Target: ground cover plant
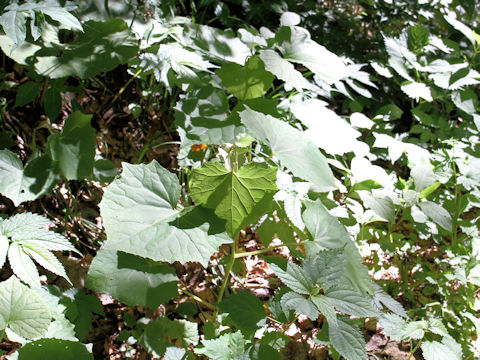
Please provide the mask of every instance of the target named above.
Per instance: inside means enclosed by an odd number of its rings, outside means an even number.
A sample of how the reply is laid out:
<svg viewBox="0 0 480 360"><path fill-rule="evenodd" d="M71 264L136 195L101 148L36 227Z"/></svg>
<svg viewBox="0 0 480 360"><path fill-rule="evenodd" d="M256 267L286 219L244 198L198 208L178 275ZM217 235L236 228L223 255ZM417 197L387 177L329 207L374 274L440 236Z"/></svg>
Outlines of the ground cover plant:
<svg viewBox="0 0 480 360"><path fill-rule="evenodd" d="M144 1L51 1L2 2L0 8L2 67L0 141L0 350L5 359L71 358L80 359L422 359L431 360L480 358L480 261L480 151L479 132L480 34L476 1L282 1Z"/></svg>

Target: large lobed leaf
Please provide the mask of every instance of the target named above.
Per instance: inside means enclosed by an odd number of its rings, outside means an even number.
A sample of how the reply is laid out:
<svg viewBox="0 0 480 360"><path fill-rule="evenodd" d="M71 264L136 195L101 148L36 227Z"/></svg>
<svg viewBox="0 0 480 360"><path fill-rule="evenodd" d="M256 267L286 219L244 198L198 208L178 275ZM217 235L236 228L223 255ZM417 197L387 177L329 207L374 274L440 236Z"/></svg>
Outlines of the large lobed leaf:
<svg viewBox="0 0 480 360"><path fill-rule="evenodd" d="M175 275L173 269L166 265L128 253L101 248L93 260L86 281L86 287L109 294L120 301L130 306L141 305L156 308L163 303L178 295L177 287L178 279Z"/></svg>
<svg viewBox="0 0 480 360"><path fill-rule="evenodd" d="M275 183L277 169L260 163L250 163L242 167L237 171L228 170L221 163L209 162L202 167L193 171L190 183L190 194L196 203L210 209L214 209L216 214L227 222L226 226L227 232L232 238L245 226L255 221L265 212L265 208L272 198L274 193L277 189Z"/></svg>
<svg viewBox="0 0 480 360"><path fill-rule="evenodd" d="M123 174L106 188L100 205L100 209L107 235L107 239L103 249L122 251L159 261L173 262L178 261L184 263L190 261L198 261L206 266L210 257L218 248L221 244L229 241L224 234L220 234L220 230L213 232L215 216L210 217L206 210L198 208L180 211L175 208L180 198L180 188L177 177L159 165L155 160L149 164L133 165L123 163Z"/></svg>

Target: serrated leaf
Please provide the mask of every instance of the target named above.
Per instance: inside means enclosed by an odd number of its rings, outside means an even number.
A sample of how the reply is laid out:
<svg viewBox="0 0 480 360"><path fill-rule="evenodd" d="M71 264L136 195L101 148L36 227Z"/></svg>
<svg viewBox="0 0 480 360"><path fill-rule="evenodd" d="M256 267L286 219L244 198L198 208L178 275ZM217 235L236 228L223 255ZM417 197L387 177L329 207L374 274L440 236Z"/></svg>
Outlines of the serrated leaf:
<svg viewBox="0 0 480 360"><path fill-rule="evenodd" d="M17 214L3 221L0 225L0 232L12 239L12 240L21 244L26 241L42 247L48 250L59 251L67 250L76 252L81 255L69 241L63 236L47 229L44 228L52 224L50 221L44 217L37 214L29 213L20 213L22 214Z"/></svg>
<svg viewBox="0 0 480 360"><path fill-rule="evenodd" d="M190 180L190 194L196 204L214 210L219 218L226 220L227 233L233 238L245 226L256 221L265 211L265 204L271 200L276 190L275 180L277 169L262 163L250 163L243 166L236 172L227 169L220 163L209 162L200 168L193 171Z"/></svg>
<svg viewBox="0 0 480 360"><path fill-rule="evenodd" d="M311 296L310 301L315 305L318 310L326 319L328 323L328 324L337 325L337 321L336 314L334 307L330 300L325 296L321 295L314 295L316 296Z"/></svg>
<svg viewBox="0 0 480 360"><path fill-rule="evenodd" d="M409 318L403 307L399 302L394 299L389 295L377 284L373 284L374 294L374 298L373 300L378 310L382 310L382 305L389 309L395 314L404 318Z"/></svg>
<svg viewBox="0 0 480 360"><path fill-rule="evenodd" d="M32 258L41 266L46 269L55 274L63 277L68 283L72 285L72 284L59 260L49 251L43 247L35 243L29 243L28 241L22 243L22 247L25 253L26 253Z"/></svg>
<svg viewBox="0 0 480 360"><path fill-rule="evenodd" d="M460 354L459 354L452 350L444 344L437 341L426 341L421 344L421 347L425 360L460 360L464 357L462 357L461 346L460 349Z"/></svg>
<svg viewBox="0 0 480 360"><path fill-rule="evenodd" d="M25 105L31 102L39 95L40 89L39 85L37 83L33 82L30 81L19 86L15 102L15 107L20 107Z"/></svg>
<svg viewBox="0 0 480 360"><path fill-rule="evenodd" d="M251 56L244 66L233 63L227 63L222 66L222 68L216 71L217 75L221 78L223 84L231 94L241 100L253 99L263 96L272 85L274 77L271 73L265 70L264 62L257 56Z"/></svg>
<svg viewBox="0 0 480 360"><path fill-rule="evenodd" d="M40 358L51 359L74 360L93 360L94 358L91 352L88 351L86 345L79 342L56 339L39 339L25 345L18 350L18 360L36 360Z"/></svg>
<svg viewBox="0 0 480 360"><path fill-rule="evenodd" d="M49 136L47 143L47 151L53 160L58 163L61 174L69 180L87 178L92 177L96 143L95 140L96 136L95 131L90 123L92 115L86 115L78 111L76 111L67 118L60 134L53 134Z"/></svg>
<svg viewBox="0 0 480 360"><path fill-rule="evenodd" d="M53 167L50 159L46 156L41 157L31 160L24 169L21 161L14 153L7 149L0 150L0 193L11 199L16 206L25 201L33 200L50 191L54 184L57 180L57 176L53 173Z"/></svg>
<svg viewBox="0 0 480 360"><path fill-rule="evenodd" d="M247 127L249 133L256 138L268 144L279 161L285 166L296 176L311 182L318 187L319 191L328 191L335 188L335 180L326 159L305 134L286 123L269 115L258 112L246 107L245 110L239 113L241 120Z"/></svg>
<svg viewBox="0 0 480 360"><path fill-rule="evenodd" d="M155 309L163 303L178 295L177 285L179 280L175 275L173 269L164 264L122 252L101 248L97 253L90 266L86 282L86 287L98 291L106 293L126 304L130 306L134 306L138 305L145 306Z"/></svg>
<svg viewBox="0 0 480 360"><path fill-rule="evenodd" d="M8 280L0 283L0 328L8 328L14 332L28 339L32 339L44 336L47 331L51 321L51 315L42 298L29 288L19 282L15 276L11 276Z"/></svg>
<svg viewBox="0 0 480 360"><path fill-rule="evenodd" d="M336 351L342 355L347 360L367 360L366 346L365 341L360 331L349 324L342 320L338 319L336 326L329 323L329 335L330 341Z"/></svg>
<svg viewBox="0 0 480 360"><path fill-rule="evenodd" d="M199 352L199 349L195 349L196 354L203 354L209 357L213 360L231 360L241 356L244 354L245 340L241 332L239 331L233 333L228 333L223 335L216 339L212 340L203 340L202 344L206 347Z"/></svg>
<svg viewBox="0 0 480 360"><path fill-rule="evenodd" d="M428 29L421 25L415 25L408 28L408 38L407 43L410 50L417 52L421 51L425 46L429 44L430 33Z"/></svg>
<svg viewBox="0 0 480 360"><path fill-rule="evenodd" d="M272 50L261 50L259 55L265 66L265 69L275 75L279 79L283 81L287 84L293 87L299 91L301 91L304 89L309 89L311 90L315 88L312 84L307 81L297 69L288 61L284 59L276 52Z"/></svg>
<svg viewBox="0 0 480 360"><path fill-rule="evenodd" d="M308 273L299 266L293 263L288 263L286 270L284 270L276 264L270 263L269 265L282 282L294 291L301 294L310 295L310 294L314 287L315 283L309 276Z"/></svg>
<svg viewBox="0 0 480 360"><path fill-rule="evenodd" d="M448 211L440 205L428 200L424 200L418 204L423 212L437 224L443 228L448 231L452 231L452 218Z"/></svg>
<svg viewBox="0 0 480 360"><path fill-rule="evenodd" d="M404 329L407 323L405 319L393 313L385 313L378 317L380 327L382 327L385 334L395 341L400 341L404 340Z"/></svg>
<svg viewBox="0 0 480 360"><path fill-rule="evenodd" d="M373 317L378 315L378 312L374 310L371 299L368 297L358 292L347 287L339 287L333 287L327 290L326 291L324 296L338 309L347 314L362 317Z"/></svg>
<svg viewBox="0 0 480 360"><path fill-rule="evenodd" d="M428 329L428 321L422 320L418 321L411 321L405 324L405 325L402 330L402 338L405 339L422 339L425 335L425 333Z"/></svg>
<svg viewBox="0 0 480 360"><path fill-rule="evenodd" d="M453 27L467 37L472 44L473 45L475 45L475 37L474 33L471 28L456 19L456 14L453 12L448 12L448 14L444 15L445 20Z"/></svg>
<svg viewBox="0 0 480 360"><path fill-rule="evenodd" d="M294 292L288 292L282 296L280 302L283 308L287 310L295 310L295 312L306 316L312 320L316 320L318 317L318 311L316 307L313 302L306 298L301 295Z"/></svg>
<svg viewBox="0 0 480 360"><path fill-rule="evenodd" d="M8 257L11 268L15 275L21 280L33 287L40 287L39 274L35 264L24 250L22 246L15 242L10 244L8 252Z"/></svg>
<svg viewBox="0 0 480 360"><path fill-rule="evenodd" d="M261 302L255 295L247 291L242 291L229 297L220 303L219 307L221 311L229 313L229 316L232 320L240 329L254 332L258 328L257 323L266 317L266 314Z"/></svg>
<svg viewBox="0 0 480 360"><path fill-rule="evenodd" d="M161 357L165 352L169 343L170 345L169 339L179 339L183 348L192 344L195 345L198 343L198 324L183 320L171 320L164 316L163 316L147 325L140 339L140 343L156 356Z"/></svg>
<svg viewBox="0 0 480 360"><path fill-rule="evenodd" d="M416 82L412 82L401 86L401 90L407 95L411 98L416 100L418 102L421 98L431 102L433 99L431 93L430 88L423 83Z"/></svg>
<svg viewBox="0 0 480 360"><path fill-rule="evenodd" d="M146 257L156 261L179 262L197 261L206 265L212 255L222 243L230 241L217 226L214 230L217 220L213 213L199 207L186 209L181 212L175 209L180 198L180 188L177 177L154 161L149 164L135 165L124 163L122 176L115 180L105 189L103 198L99 205L107 235L107 241L103 245L105 249L122 251L140 256Z"/></svg>

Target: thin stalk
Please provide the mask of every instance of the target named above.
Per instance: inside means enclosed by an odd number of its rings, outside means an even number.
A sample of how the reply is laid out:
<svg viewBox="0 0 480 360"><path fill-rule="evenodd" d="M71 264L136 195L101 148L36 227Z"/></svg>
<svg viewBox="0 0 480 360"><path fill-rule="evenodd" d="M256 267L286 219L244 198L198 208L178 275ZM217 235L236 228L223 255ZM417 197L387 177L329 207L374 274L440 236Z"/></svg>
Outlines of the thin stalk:
<svg viewBox="0 0 480 360"><path fill-rule="evenodd" d="M190 297L196 301L200 303L211 310L216 311L217 311L217 307L214 305L202 299L196 295L185 289L181 289L182 292L186 295Z"/></svg>
<svg viewBox="0 0 480 360"><path fill-rule="evenodd" d="M252 255L258 255L269 251L273 249L285 246L297 246L305 244L302 242L298 242L300 243L294 242L296 243L287 243L276 245L262 249L254 251L248 252L241 252L235 253L234 257L236 258L240 258L245 257Z"/></svg>
<svg viewBox="0 0 480 360"><path fill-rule="evenodd" d="M411 349L410 355L407 360L411 360L413 355L419 347L421 345L422 341L421 339L413 349L412 351Z"/></svg>
<svg viewBox="0 0 480 360"><path fill-rule="evenodd" d="M111 106L115 103L125 90L136 77L138 77L143 70L144 69L138 69L136 73L127 81L123 87L119 90L110 103L110 107Z"/></svg>
<svg viewBox="0 0 480 360"><path fill-rule="evenodd" d="M231 258L227 266L222 284L217 298L217 303L220 303L223 298L224 293L230 276L230 271L231 273L235 260L235 255L238 244L239 239L239 235L237 235L234 240L234 245L233 243L231 254L230 253ZM214 313L214 318L216 318L218 313L217 309Z"/></svg>
<svg viewBox="0 0 480 360"><path fill-rule="evenodd" d="M217 299L217 303L221 302L222 299L230 276L230 271L231 273L236 258L234 249L232 249L231 258L228 264L225 272L225 276L220 289Z"/></svg>

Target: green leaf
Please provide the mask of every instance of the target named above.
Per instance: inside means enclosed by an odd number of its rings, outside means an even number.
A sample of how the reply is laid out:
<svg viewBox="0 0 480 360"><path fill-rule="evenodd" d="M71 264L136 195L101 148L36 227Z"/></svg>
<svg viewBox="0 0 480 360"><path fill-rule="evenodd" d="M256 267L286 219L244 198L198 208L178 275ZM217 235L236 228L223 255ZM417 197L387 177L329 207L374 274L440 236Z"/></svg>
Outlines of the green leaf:
<svg viewBox="0 0 480 360"><path fill-rule="evenodd" d="M71 285L72 284L59 260L49 251L37 243L31 243L27 241L21 245L25 253L35 260L39 265L53 273L62 277Z"/></svg>
<svg viewBox="0 0 480 360"><path fill-rule="evenodd" d="M36 360L40 358L51 359L74 360L92 360L94 359L93 355L89 352L84 344L72 341L55 339L40 339L29 343L28 343L18 350L18 360Z"/></svg>
<svg viewBox="0 0 480 360"><path fill-rule="evenodd" d="M425 360L460 360L462 359L461 355L460 357L452 351L446 346L439 342L435 341L424 341L421 346L423 354Z"/></svg>
<svg viewBox="0 0 480 360"><path fill-rule="evenodd" d="M29 288L19 282L15 276L11 276L8 280L0 283L0 329L8 328L17 334L27 339L32 339L44 336L47 331L51 321L51 316L49 311L42 298Z"/></svg>
<svg viewBox="0 0 480 360"><path fill-rule="evenodd" d="M19 6L16 4L11 4L4 9L7 10L11 10L6 12L0 16L0 22L6 35L13 41L15 47L22 45L26 38L26 23L27 17L25 13L14 10Z"/></svg>
<svg viewBox="0 0 480 360"><path fill-rule="evenodd" d="M0 151L0 193L12 200L16 206L25 201L33 200L50 191L57 179L57 177L53 172L51 161L47 156L45 156L31 160L24 169L21 160L10 150L5 149Z"/></svg>
<svg viewBox="0 0 480 360"><path fill-rule="evenodd" d="M249 58L245 65L243 66L233 63L224 64L221 69L217 70L217 74L221 79L223 84L229 92L241 100L253 99L263 96L272 85L274 77L271 73L267 72L261 59L257 55Z"/></svg>
<svg viewBox="0 0 480 360"><path fill-rule="evenodd" d="M314 89L315 87L305 79L301 73L289 62L281 57L278 53L272 50L261 50L259 55L261 59L265 65L265 69L275 75L279 79L283 81L287 84L293 87L299 91L301 91L304 89Z"/></svg>
<svg viewBox="0 0 480 360"><path fill-rule="evenodd" d="M394 299L389 295L377 284L373 284L374 294L374 302L378 310L382 310L382 305L389 309L395 314L405 318L409 318L403 307L399 302Z"/></svg>
<svg viewBox="0 0 480 360"><path fill-rule="evenodd" d="M247 59L251 54L251 50L230 30L225 31L205 25L191 23L184 26L184 31L182 41L185 45L205 55L206 57L211 58L223 63L232 62L242 65L244 65Z"/></svg>
<svg viewBox="0 0 480 360"><path fill-rule="evenodd" d="M343 78L348 72L346 67L342 59L311 39L307 30L299 27L282 27L280 33L283 31L289 40L283 42L279 47L284 59L293 62L302 64L308 68L317 75L320 79L328 84L332 84Z"/></svg>
<svg viewBox="0 0 480 360"><path fill-rule="evenodd" d="M164 264L123 252L105 249L102 247L97 253L91 264L86 281L86 287L101 292L108 294L129 306L137 306L135 305L147 306L153 309L177 296L178 292L177 288L178 280L173 269Z"/></svg>
<svg viewBox="0 0 480 360"><path fill-rule="evenodd" d="M411 170L410 174L413 178L415 183L415 191L420 192L434 184L435 180L435 176L432 169L430 165L417 165Z"/></svg>
<svg viewBox="0 0 480 360"><path fill-rule="evenodd" d="M78 34L78 38L66 46L56 48L44 53L37 53L35 67L35 71L39 74L49 77L53 79L74 76L79 77L83 79L93 77L98 74L112 70L121 64L125 64L137 54L138 48L138 43L126 22L117 18L99 22L91 20L84 23L84 32Z"/></svg>
<svg viewBox="0 0 480 360"><path fill-rule="evenodd" d="M59 91L51 86L50 88L45 91L44 98L44 105L45 111L50 120L53 121L60 115L62 104L62 98Z"/></svg>
<svg viewBox="0 0 480 360"><path fill-rule="evenodd" d="M60 134L53 134L49 136L47 143L47 151L53 160L58 163L61 174L67 178L67 180L88 178L92 176L96 144L95 139L95 129L91 126L90 121L93 115L86 115L76 111L67 118Z"/></svg>
<svg viewBox="0 0 480 360"><path fill-rule="evenodd" d="M39 245L49 250L58 251L68 250L76 252L81 255L69 241L63 236L52 231L45 229L45 227L50 226L52 223L44 217L37 214L29 213L19 213L0 223L0 232L9 237L15 242L19 242L21 244L26 241Z"/></svg>
<svg viewBox="0 0 480 360"><path fill-rule="evenodd" d="M180 99L175 106L175 123L179 128L179 132L182 141L181 150L182 155L189 152L192 145L197 144L215 144L222 145L226 143L235 143L237 136L244 132L244 128L239 121L240 120L228 115L230 114L227 96L225 91L211 86L201 86L203 87L193 89L184 95L180 95Z"/></svg>
<svg viewBox="0 0 480 360"><path fill-rule="evenodd" d="M345 286L339 286L337 287L332 287L325 292L325 297L339 310L347 314L362 317L373 317L378 315L378 312L374 310L371 299L368 297L360 293Z"/></svg>
<svg viewBox="0 0 480 360"><path fill-rule="evenodd" d="M318 191L328 191L335 188L335 179L329 167L326 159L305 134L286 123L269 115L258 112L247 107L244 111L240 112L241 121L246 125L249 133L256 138L266 143L271 147L272 151L282 164L291 170L294 175L311 182L318 187Z"/></svg>
<svg viewBox="0 0 480 360"><path fill-rule="evenodd" d="M165 352L169 343L170 345L169 339L180 339L183 348L192 344L195 345L198 343L198 333L197 324L184 320L171 320L164 316L148 324L145 329L140 339L140 343L156 356L161 357Z"/></svg>
<svg viewBox="0 0 480 360"><path fill-rule="evenodd" d="M11 268L15 275L21 280L33 287L40 287L39 273L33 261L29 256L24 250L22 246L16 242L10 244L8 252L8 257Z"/></svg>
<svg viewBox="0 0 480 360"><path fill-rule="evenodd" d="M275 264L271 263L269 265L282 282L295 292L306 295L310 295L314 287L315 283L309 276L310 275L299 266L293 263L288 263L285 271L279 266Z"/></svg>
<svg viewBox="0 0 480 360"><path fill-rule="evenodd" d="M395 206L392 199L388 196L381 194L372 194L371 192L363 191L357 191L358 194L364 203L365 207L372 209L380 218L393 223L395 216Z"/></svg>
<svg viewBox="0 0 480 360"><path fill-rule="evenodd" d="M104 315L104 311L103 306L97 296L90 294L86 294L83 289L72 288L63 293L64 297L61 301L62 305L66 305L67 309L65 312L68 319L74 323L74 329L76 334L81 341L84 341L89 332L92 327L92 320L93 314Z"/></svg>
<svg viewBox="0 0 480 360"><path fill-rule="evenodd" d="M473 45L475 45L476 39L475 34L474 36L474 31L469 27L456 19L456 16L454 12L450 12L446 15L444 15L445 20L453 27L467 37Z"/></svg>
<svg viewBox="0 0 480 360"><path fill-rule="evenodd" d="M2 268L5 263L8 250L9 246L9 242L8 238L4 235L0 233L0 269Z"/></svg>
<svg viewBox="0 0 480 360"><path fill-rule="evenodd" d="M123 174L105 189L103 198L99 205L107 235L107 240L104 245L104 249L121 251L152 259L156 261L179 262L197 261L206 265L212 255L222 243L231 241L222 232L214 214L205 209L197 207L178 211L176 207L180 198L180 188L177 177L154 161L149 164L135 165L123 163Z"/></svg>
<svg viewBox="0 0 480 360"><path fill-rule="evenodd" d="M428 29L421 25L415 25L408 28L408 38L407 43L410 50L418 54L425 46L429 44L430 33Z"/></svg>
<svg viewBox="0 0 480 360"><path fill-rule="evenodd" d="M319 199L314 202L306 202L306 210L304 211L302 216L305 224L308 230L312 236L315 243L327 249L342 248L346 243L351 241L348 233L343 225L341 225L337 218L331 215L323 205Z"/></svg>
<svg viewBox="0 0 480 360"><path fill-rule="evenodd" d="M294 292L288 292L282 296L281 300L281 304L284 309L291 310L295 310L295 312L306 316L312 320L316 320L318 317L318 312L317 308L310 299L305 298L301 295Z"/></svg>
<svg viewBox="0 0 480 360"><path fill-rule="evenodd" d="M412 99L414 99L418 102L421 98L431 102L433 100L430 88L423 83L415 82L411 82L401 86L401 90Z"/></svg>
<svg viewBox="0 0 480 360"><path fill-rule="evenodd" d="M232 360L243 355L245 346L245 340L241 332L239 331L233 333L228 333L223 335L216 339L212 340L203 340L202 343L205 347L203 350L195 349L195 353L199 354L203 354L209 357L213 360Z"/></svg>
<svg viewBox="0 0 480 360"><path fill-rule="evenodd" d="M326 296L320 295L310 296L310 301L314 304L320 313L325 317L329 324L336 325L337 325L337 323L336 312L332 303Z"/></svg>
<svg viewBox="0 0 480 360"><path fill-rule="evenodd" d="M448 211L440 205L430 201L426 200L420 202L419 205L422 211L437 224L443 228L448 231L452 231L452 218Z"/></svg>
<svg viewBox="0 0 480 360"><path fill-rule="evenodd" d="M39 95L40 89L39 85L37 83L29 81L19 86L15 102L15 107L20 107L25 105L33 101Z"/></svg>
<svg viewBox="0 0 480 360"><path fill-rule="evenodd" d="M210 209L214 209L218 217L227 221L226 228L229 235L233 238L245 226L254 222L265 212L266 205L272 198L274 193L277 189L275 183L277 168L270 167L263 163L250 163L243 166L236 172L227 169L221 163L209 162L200 168L193 171L190 180L190 194L197 205L202 205Z"/></svg>
<svg viewBox="0 0 480 360"><path fill-rule="evenodd" d="M257 323L266 317L265 311L260 300L253 293L246 291L242 291L229 297L220 303L219 307L222 312L227 312L232 320L240 329L254 332L258 327Z"/></svg>
<svg viewBox="0 0 480 360"><path fill-rule="evenodd" d="M329 335L330 341L336 351L342 355L347 360L367 360L366 347L365 341L360 331L343 320L337 319L337 325L329 324Z"/></svg>

